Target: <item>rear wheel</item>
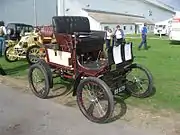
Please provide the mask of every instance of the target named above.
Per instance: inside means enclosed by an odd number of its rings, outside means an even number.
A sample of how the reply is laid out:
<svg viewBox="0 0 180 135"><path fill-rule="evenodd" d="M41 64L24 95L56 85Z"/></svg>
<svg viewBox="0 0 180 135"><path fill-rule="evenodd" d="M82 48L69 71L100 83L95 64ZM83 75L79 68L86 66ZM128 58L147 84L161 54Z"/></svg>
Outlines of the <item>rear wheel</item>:
<svg viewBox="0 0 180 135"><path fill-rule="evenodd" d="M5 48L4 56L6 61L10 62L14 62L18 60L18 57L16 55L18 54L15 54L15 51L13 46L10 46Z"/></svg>
<svg viewBox="0 0 180 135"><path fill-rule="evenodd" d="M139 98L145 98L151 96L153 92L153 79L152 75L149 70L141 65L137 64L132 64L130 68L130 72L128 73L126 77L127 79L127 89L131 94L133 96Z"/></svg>
<svg viewBox="0 0 180 135"><path fill-rule="evenodd" d="M36 45L32 45L34 46L30 46L27 50L26 55L27 60L30 65L37 63L39 59L39 52L40 46Z"/></svg>
<svg viewBox="0 0 180 135"><path fill-rule="evenodd" d="M87 78L81 81L77 89L77 102L80 109L84 116L92 122L101 123L105 122L110 119L113 113L114 107L114 99L112 93L110 89L105 82L97 78L93 77L87 77Z"/></svg>
<svg viewBox="0 0 180 135"><path fill-rule="evenodd" d="M30 87L33 93L38 97L43 99L47 98L48 95L50 90L50 87L48 75L46 70L42 65L38 64L35 64L31 66L29 70L28 78Z"/></svg>

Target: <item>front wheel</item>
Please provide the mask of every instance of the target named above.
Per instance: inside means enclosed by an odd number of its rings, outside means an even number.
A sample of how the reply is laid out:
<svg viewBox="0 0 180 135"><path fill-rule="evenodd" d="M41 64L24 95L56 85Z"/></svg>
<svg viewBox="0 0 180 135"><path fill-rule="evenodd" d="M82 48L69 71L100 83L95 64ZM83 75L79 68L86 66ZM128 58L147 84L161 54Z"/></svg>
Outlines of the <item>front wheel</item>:
<svg viewBox="0 0 180 135"><path fill-rule="evenodd" d="M40 46L36 45L32 45L34 46L30 46L27 50L26 55L27 60L30 65L37 63L39 59L39 52Z"/></svg>
<svg viewBox="0 0 180 135"><path fill-rule="evenodd" d="M14 62L18 60L17 54L16 54L13 46L9 46L5 48L4 56L6 61L10 62Z"/></svg>
<svg viewBox="0 0 180 135"><path fill-rule="evenodd" d="M46 68L41 65L37 63L37 64L32 65L29 70L28 78L30 87L33 93L38 97L43 99L47 98L48 95L50 90L50 86L49 81L48 74L46 70Z"/></svg>
<svg viewBox="0 0 180 135"><path fill-rule="evenodd" d="M93 122L99 123L103 123L110 119L113 113L114 107L114 99L112 93L110 89L105 82L97 78L93 77L87 77L87 78L81 81L77 89L77 103L80 109L80 110L87 119Z"/></svg>
<svg viewBox="0 0 180 135"><path fill-rule="evenodd" d="M141 65L137 64L133 64L128 68L130 69L128 73L127 74L126 78L127 80L127 89L131 94L133 96L137 98L145 98L150 97L153 93L153 79L152 75L148 69Z"/></svg>

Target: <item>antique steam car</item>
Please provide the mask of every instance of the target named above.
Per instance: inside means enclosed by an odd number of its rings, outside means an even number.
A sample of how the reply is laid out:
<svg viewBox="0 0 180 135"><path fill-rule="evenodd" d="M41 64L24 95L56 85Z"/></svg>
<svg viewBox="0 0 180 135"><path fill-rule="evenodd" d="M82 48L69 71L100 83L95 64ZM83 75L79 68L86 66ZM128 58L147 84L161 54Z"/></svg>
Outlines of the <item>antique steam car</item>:
<svg viewBox="0 0 180 135"><path fill-rule="evenodd" d="M28 75L30 87L32 91L37 97L42 98L47 98L50 90L53 86L53 74L57 74L63 78L69 78L74 80L73 91L73 96L77 95L77 103L82 113L90 120L94 122L104 122L108 120L112 115L114 108L114 96L124 91L128 91L134 96L140 98L144 98L148 97L152 93L152 89L153 85L151 73L147 69L140 65L133 62L132 43L128 43L124 42L120 44L113 45L107 52L107 58L102 55L103 54L104 38L97 33L96 34L90 30L90 26L88 18L79 16L56 16L52 18L53 29L54 33L57 43L53 44L45 44L43 49L42 47L39 51L45 52L45 59L42 59L37 63L31 66L29 70L29 75ZM134 69L138 69L140 71L145 74L146 79L136 76L131 78L129 77L131 73ZM146 86L142 85L145 81ZM37 71L39 71L39 75Z"/></svg>

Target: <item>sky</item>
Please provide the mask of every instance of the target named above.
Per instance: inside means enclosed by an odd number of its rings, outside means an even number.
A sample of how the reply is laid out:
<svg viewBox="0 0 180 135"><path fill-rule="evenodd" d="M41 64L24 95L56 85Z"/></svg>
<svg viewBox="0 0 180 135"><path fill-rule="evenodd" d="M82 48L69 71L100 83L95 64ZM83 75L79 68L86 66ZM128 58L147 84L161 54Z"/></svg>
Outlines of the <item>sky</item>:
<svg viewBox="0 0 180 135"><path fill-rule="evenodd" d="M180 12L180 0L157 0L160 1L171 6L175 8L175 10L179 10ZM6 1L15 1L13 0L0 0L1 5L4 5L2 4ZM20 1L27 1L25 0L17 0Z"/></svg>
<svg viewBox="0 0 180 135"><path fill-rule="evenodd" d="M180 11L180 0L158 0L160 1L171 6L175 8L175 9Z"/></svg>

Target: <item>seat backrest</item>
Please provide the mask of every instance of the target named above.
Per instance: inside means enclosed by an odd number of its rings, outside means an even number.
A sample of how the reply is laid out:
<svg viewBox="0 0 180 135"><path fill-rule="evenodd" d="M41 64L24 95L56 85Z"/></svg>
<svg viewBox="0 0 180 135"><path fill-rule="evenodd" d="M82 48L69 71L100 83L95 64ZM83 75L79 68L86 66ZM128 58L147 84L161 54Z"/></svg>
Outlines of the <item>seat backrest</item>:
<svg viewBox="0 0 180 135"><path fill-rule="evenodd" d="M53 27L51 26L42 26L42 28L40 30L41 35L44 37L52 37L53 35Z"/></svg>
<svg viewBox="0 0 180 135"><path fill-rule="evenodd" d="M55 34L56 33L60 33L73 34L75 32L90 32L90 26L89 19L87 17L77 16L55 16L52 18L52 22Z"/></svg>

